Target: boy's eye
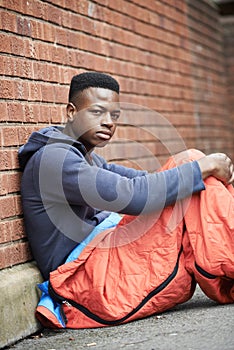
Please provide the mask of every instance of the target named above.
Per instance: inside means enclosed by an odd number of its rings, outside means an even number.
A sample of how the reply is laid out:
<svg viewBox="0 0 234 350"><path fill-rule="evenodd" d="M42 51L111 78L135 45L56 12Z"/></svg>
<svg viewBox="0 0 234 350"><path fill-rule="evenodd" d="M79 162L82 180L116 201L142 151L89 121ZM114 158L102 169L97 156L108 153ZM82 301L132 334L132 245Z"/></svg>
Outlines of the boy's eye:
<svg viewBox="0 0 234 350"><path fill-rule="evenodd" d="M111 117L114 121L118 120L119 116L120 118L120 113L115 113L111 115Z"/></svg>
<svg viewBox="0 0 234 350"><path fill-rule="evenodd" d="M97 116L101 115L102 113L102 111L100 110L91 110L91 113Z"/></svg>
<svg viewBox="0 0 234 350"><path fill-rule="evenodd" d="M88 111L96 117L99 117L105 114L106 112L107 114L107 111L98 109L91 109ZM113 121L117 121L120 116L120 112L118 111L111 113L111 117Z"/></svg>

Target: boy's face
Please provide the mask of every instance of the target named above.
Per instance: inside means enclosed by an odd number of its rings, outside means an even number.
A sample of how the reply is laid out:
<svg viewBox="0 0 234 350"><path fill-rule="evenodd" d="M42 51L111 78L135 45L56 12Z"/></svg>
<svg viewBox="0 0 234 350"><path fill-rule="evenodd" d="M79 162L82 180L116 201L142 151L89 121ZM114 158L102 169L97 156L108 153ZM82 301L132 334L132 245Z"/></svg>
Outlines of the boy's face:
<svg viewBox="0 0 234 350"><path fill-rule="evenodd" d="M120 115L119 96L116 92L107 89L90 87L79 93L75 105L72 104L68 104L67 109L68 122L71 130L71 135L73 138L82 142L88 152L96 146L103 147L108 143L112 137L116 128L116 123Z"/></svg>

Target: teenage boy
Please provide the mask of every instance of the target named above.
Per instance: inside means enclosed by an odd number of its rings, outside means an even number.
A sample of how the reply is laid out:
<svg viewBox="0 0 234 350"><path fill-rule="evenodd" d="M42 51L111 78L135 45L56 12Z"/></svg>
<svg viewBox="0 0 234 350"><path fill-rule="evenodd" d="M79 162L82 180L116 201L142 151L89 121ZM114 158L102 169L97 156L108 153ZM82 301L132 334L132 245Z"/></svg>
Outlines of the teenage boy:
<svg viewBox="0 0 234 350"><path fill-rule="evenodd" d="M233 302L233 238L234 204L232 183L234 179L233 163L223 152L207 155L195 150L181 153L174 158L181 159L181 165L175 166L172 157L160 172L150 173L114 164L109 164L101 157L94 152L95 147L103 147L111 140L121 113L118 82L110 76L102 73L90 72L74 76L71 81L67 111L67 122L65 127L50 126L32 134L28 141L19 151L20 164L23 170L22 183L22 199L26 231L34 257L43 276L46 280L50 278L50 287L55 300L56 292L69 289L68 295L91 314L89 315L75 306L68 327L76 328L116 324L164 310L190 298L194 290L194 276L210 297L221 302ZM174 293L170 291L163 295L159 287L164 285L176 289ZM208 284L202 281L209 276L213 276L216 284ZM78 247L81 253L71 260L70 254ZM216 266L207 271L203 268L208 266ZM224 245L218 248L215 240ZM230 281L223 288L223 280ZM208 230L212 225L213 237ZM196 257L197 251L199 256L199 265ZM205 217L209 223L202 223ZM158 287L161 293L155 293ZM205 277L200 276L203 270ZM229 245L229 250L224 248Z"/></svg>

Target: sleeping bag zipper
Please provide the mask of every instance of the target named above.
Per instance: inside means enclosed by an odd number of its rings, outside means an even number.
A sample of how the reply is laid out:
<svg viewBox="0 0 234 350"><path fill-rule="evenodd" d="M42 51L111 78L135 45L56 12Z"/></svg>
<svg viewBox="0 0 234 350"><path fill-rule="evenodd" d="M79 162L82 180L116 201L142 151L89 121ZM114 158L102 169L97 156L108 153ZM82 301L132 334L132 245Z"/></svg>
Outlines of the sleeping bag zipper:
<svg viewBox="0 0 234 350"><path fill-rule="evenodd" d="M195 262L195 267L198 272L205 277L209 279L213 279L217 278L217 276L209 273L202 268Z"/></svg>
<svg viewBox="0 0 234 350"><path fill-rule="evenodd" d="M179 259L183 249L183 247L181 247L176 264L172 272L167 278L166 280L148 294L140 303L140 304L125 316L117 320L106 320L100 317L89 310L89 309L82 305L70 299L67 299L61 296L57 293L54 290L51 284L52 283L49 283L48 290L50 295L53 300L59 303L66 304L72 306L76 308L85 315L98 323L111 326L120 324L122 323L132 316L137 312L152 298L160 292L167 287L167 286L175 277L178 271L179 265Z"/></svg>

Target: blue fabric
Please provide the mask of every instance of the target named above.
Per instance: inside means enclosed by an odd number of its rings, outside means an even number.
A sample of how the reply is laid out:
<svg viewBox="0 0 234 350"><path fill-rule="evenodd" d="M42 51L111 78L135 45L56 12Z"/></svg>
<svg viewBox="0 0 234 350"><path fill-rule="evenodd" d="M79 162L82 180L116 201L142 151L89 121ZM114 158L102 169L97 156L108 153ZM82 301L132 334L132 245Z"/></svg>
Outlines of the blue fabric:
<svg viewBox="0 0 234 350"><path fill-rule="evenodd" d="M121 218L120 214L115 213L111 213L111 215L98 225L94 229L87 238L75 247L67 258L66 263L73 261L78 258L81 253L86 246L100 233L109 228L114 227L120 222ZM64 329L66 327L60 313L60 304L53 301L49 294L48 289L49 281L46 281L38 285L38 287L42 292L42 294L38 306L42 306L48 309L57 319L60 324Z"/></svg>
<svg viewBox="0 0 234 350"><path fill-rule="evenodd" d="M86 246L101 232L109 228L114 227L118 224L121 219L120 215L116 213L111 213L109 217L108 217L102 222L94 228L90 235L85 238L82 242L75 247L68 257L65 263L73 261L78 258L78 257Z"/></svg>

